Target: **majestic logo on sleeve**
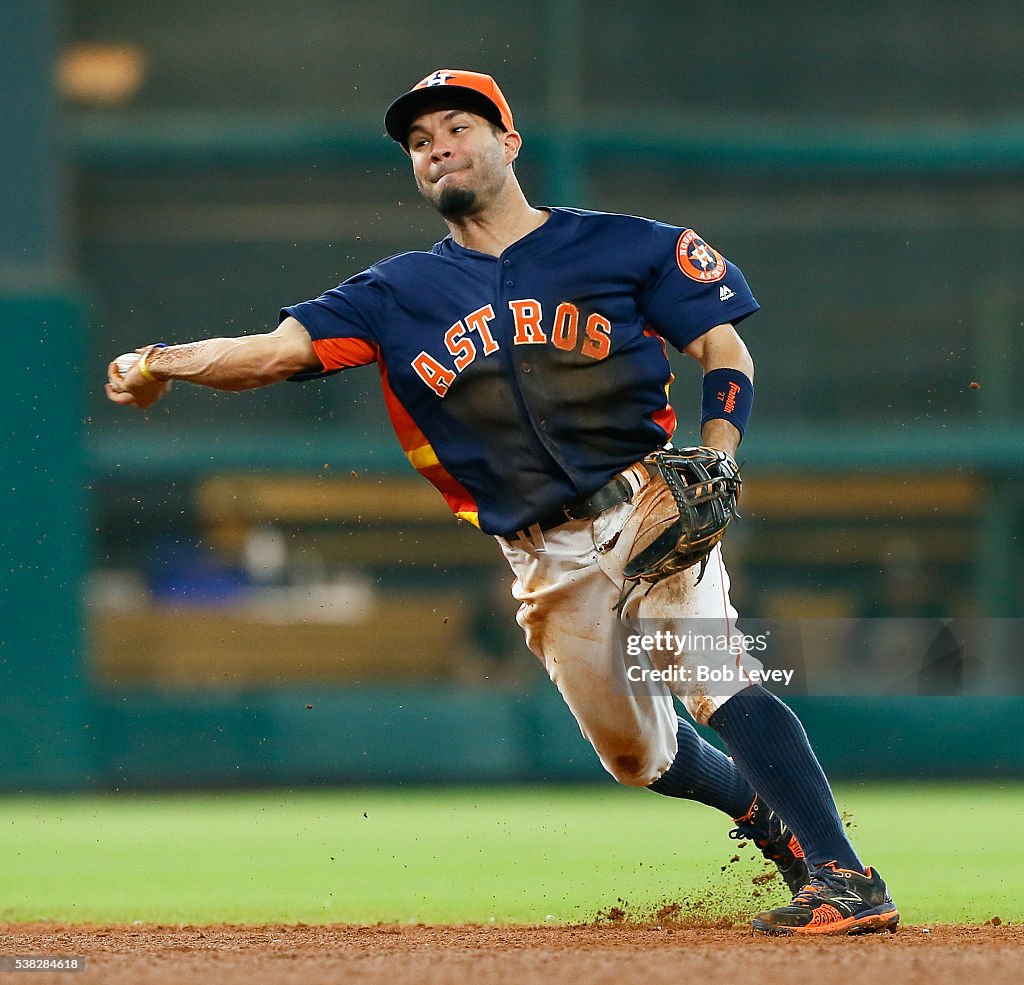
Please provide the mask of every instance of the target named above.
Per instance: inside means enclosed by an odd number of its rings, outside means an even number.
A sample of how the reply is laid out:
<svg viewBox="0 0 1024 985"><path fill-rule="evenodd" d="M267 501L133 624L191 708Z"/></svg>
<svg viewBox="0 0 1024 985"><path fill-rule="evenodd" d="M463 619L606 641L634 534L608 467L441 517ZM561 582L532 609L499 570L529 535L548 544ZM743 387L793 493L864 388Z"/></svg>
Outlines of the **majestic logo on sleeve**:
<svg viewBox="0 0 1024 985"><path fill-rule="evenodd" d="M677 262L682 273L693 280L704 283L713 283L722 279L726 272L726 260L691 229L683 232L677 244Z"/></svg>

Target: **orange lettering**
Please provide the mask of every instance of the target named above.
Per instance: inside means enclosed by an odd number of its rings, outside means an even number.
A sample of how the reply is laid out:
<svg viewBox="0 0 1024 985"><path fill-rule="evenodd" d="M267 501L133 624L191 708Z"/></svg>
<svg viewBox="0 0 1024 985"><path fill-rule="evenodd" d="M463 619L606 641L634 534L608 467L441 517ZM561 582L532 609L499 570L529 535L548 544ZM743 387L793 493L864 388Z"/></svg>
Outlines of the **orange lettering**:
<svg viewBox="0 0 1024 985"><path fill-rule="evenodd" d="M610 321L597 313L593 313L588 317L585 327L586 337L581 346L581 354L597 360L605 359L610 352L612 327Z"/></svg>
<svg viewBox="0 0 1024 985"><path fill-rule="evenodd" d="M451 384L456 378L456 374L445 367L423 350L412 362L412 367L422 381L440 397L444 397Z"/></svg>
<svg viewBox="0 0 1024 985"><path fill-rule="evenodd" d="M573 303L563 302L557 308L551 333L551 340L555 347L564 351L571 351L575 349L577 343L579 316L579 310Z"/></svg>
<svg viewBox="0 0 1024 985"><path fill-rule="evenodd" d="M738 384L730 381L727 396L726 394L723 408L726 413L730 413L735 410L736 402L736 397L739 393L741 388Z"/></svg>
<svg viewBox="0 0 1024 985"><path fill-rule="evenodd" d="M483 343L483 355L487 356L498 350L499 346L489 329L488 322L495 317L495 313L491 305L487 305L470 314L464 319L469 330L478 332Z"/></svg>
<svg viewBox="0 0 1024 985"><path fill-rule="evenodd" d="M525 299L523 300L509 300L508 305L514 315L515 329L514 344L518 345L546 343L547 339L541 327L542 307L536 299Z"/></svg>
<svg viewBox="0 0 1024 985"><path fill-rule="evenodd" d="M469 339L465 337L466 327L460 320L454 324L446 333L444 338L446 347L451 355L455 357L454 363L456 370L460 372L476 358L477 352L474 343Z"/></svg>

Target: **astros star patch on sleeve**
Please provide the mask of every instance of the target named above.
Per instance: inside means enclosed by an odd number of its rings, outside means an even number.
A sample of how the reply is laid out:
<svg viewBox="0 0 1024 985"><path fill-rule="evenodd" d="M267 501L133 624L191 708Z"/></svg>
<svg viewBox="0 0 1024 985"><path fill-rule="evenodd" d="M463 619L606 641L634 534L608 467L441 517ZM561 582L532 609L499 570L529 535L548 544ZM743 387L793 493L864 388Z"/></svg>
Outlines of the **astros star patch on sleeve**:
<svg viewBox="0 0 1024 985"><path fill-rule="evenodd" d="M713 283L722 279L726 273L726 261L718 252L702 239L691 229L687 229L681 235L677 244L677 261L680 271L691 279L703 283Z"/></svg>

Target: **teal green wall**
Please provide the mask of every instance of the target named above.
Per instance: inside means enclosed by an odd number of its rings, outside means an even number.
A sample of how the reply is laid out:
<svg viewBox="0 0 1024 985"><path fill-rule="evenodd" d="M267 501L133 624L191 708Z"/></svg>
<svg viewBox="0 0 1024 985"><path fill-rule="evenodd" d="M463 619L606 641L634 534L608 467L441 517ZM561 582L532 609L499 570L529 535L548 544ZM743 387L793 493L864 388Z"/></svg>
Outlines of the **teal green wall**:
<svg viewBox="0 0 1024 985"><path fill-rule="evenodd" d="M0 514L3 524L3 559L0 587L0 780L4 787L42 788L81 785L89 771L85 744L89 704L85 696L82 595L86 567L84 467L82 440L81 322L79 306L68 297L0 297L0 332L5 340L6 380L0 390L0 418L3 434L0 456Z"/></svg>
<svg viewBox="0 0 1024 985"><path fill-rule="evenodd" d="M511 695L480 689L383 689L367 687L347 691L286 688L270 693L197 696L193 701L152 694L100 695L93 707L89 741L98 770L87 779L88 785L126 789L167 786L354 783L367 784L610 780L553 688L542 683L534 692ZM1024 775L1024 756L1019 739L1024 699L917 698L847 699L803 699L793 701L830 778L870 778L1008 777Z"/></svg>

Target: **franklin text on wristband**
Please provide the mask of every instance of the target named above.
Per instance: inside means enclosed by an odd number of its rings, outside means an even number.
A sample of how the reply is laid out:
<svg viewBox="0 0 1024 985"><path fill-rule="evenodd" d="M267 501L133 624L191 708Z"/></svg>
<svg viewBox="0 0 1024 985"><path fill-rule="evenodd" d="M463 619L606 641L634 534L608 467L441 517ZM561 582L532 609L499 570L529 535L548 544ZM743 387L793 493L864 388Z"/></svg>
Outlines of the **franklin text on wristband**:
<svg viewBox="0 0 1024 985"><path fill-rule="evenodd" d="M720 368L709 371L703 378L701 427L710 419L724 419L736 427L742 437L750 418L753 398L753 383L746 375L737 369L727 368Z"/></svg>

